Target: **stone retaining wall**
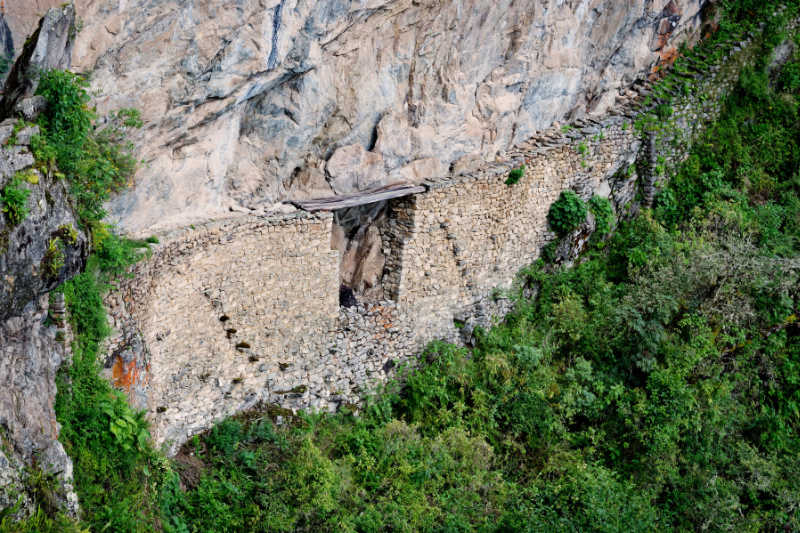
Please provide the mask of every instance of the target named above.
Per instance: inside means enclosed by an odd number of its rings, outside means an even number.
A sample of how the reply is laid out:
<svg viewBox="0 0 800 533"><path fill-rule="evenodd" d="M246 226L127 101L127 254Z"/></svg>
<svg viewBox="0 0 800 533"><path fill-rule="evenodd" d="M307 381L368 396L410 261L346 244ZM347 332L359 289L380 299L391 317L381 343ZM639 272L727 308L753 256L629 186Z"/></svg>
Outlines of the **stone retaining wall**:
<svg viewBox="0 0 800 533"><path fill-rule="evenodd" d="M421 342L439 338L457 339L460 330L454 324L454 317L464 322L477 314L480 325L488 325L492 314L486 311L494 301L493 296L509 288L517 272L537 259L541 248L555 237L548 228L547 215L550 206L565 189L577 190L586 200L596 193L608 196L612 189L610 181L621 168L632 164L640 145L634 130L618 123L595 127L596 133L510 165L498 164L474 174L430 185L430 192L394 203L389 218L394 224L389 232L394 243L384 254L396 258L389 276L388 291L414 320ZM511 168L520 163L526 164L525 176L514 186L505 183Z"/></svg>
<svg viewBox="0 0 800 533"><path fill-rule="evenodd" d="M330 250L331 216L302 215L267 219L252 217L214 223L182 234L166 236L150 258L136 266L133 279L127 281L107 299L116 328L123 333L112 342L109 365L115 384L129 390L135 405L149 410L155 440L181 442L188 436L207 427L208 423L268 399L278 391L296 391L316 370L296 363L300 354L324 352L338 325L338 254Z"/></svg>
<svg viewBox="0 0 800 533"><path fill-rule="evenodd" d="M511 301L503 297L519 270L537 259L542 247L554 239L546 220L550 205L567 188L588 200L594 194L609 197L619 212L640 192L644 202L652 201L662 175L681 160L689 143L719 111L722 97L733 86L749 42L742 42L725 68L710 68L710 76L694 90L672 95L673 114L658 123L645 121L644 129L634 124L665 100L646 97L651 91L646 85L621 96L618 108L604 120L579 120L566 129L558 126L540 134L480 170L426 183L426 193L390 201L388 221L380 229L386 259L383 284L386 301L339 308L339 252L331 250L331 216L300 213L270 217L243 216L165 235L151 258L139 264L107 301L117 333L109 345L108 373L116 385L128 391L134 405L147 409L157 443L167 443L172 451L193 434L208 428L219 419L262 402L293 410L304 408L331 410L354 402L390 376L395 365L408 360L432 339L464 340L474 325L487 326L510 310ZM515 185L505 185L509 170L526 164L525 176ZM686 77L700 77L699 65Z"/></svg>

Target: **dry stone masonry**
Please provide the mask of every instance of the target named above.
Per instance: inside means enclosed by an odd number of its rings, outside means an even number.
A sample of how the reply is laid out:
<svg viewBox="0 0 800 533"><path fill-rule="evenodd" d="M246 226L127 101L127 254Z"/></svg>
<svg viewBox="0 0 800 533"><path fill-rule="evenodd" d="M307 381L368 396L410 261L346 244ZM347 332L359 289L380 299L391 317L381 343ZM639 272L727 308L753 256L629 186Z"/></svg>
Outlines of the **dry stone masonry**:
<svg viewBox="0 0 800 533"><path fill-rule="evenodd" d="M432 339L467 340L474 325L488 326L512 307L503 290L511 287L518 271L535 260L543 246L555 239L545 220L551 203L567 188L587 199L596 194L607 197L621 214L639 192L645 202L652 200L662 175L679 162L684 147L719 110L722 97L731 88L748 53L749 40L736 45L725 67L712 67L702 80L700 65L680 75L698 82L673 94L672 114L656 121L647 118L667 97L644 85L623 92L611 114L603 120L582 119L566 127L556 126L507 152L502 160L472 172L455 172L452 177L425 181L426 192L389 201L388 215L379 228L385 262L381 297L349 307L339 307L339 251L331 249L332 215L298 212L276 215L240 216L161 235L151 257L137 265L107 301L117 332L109 347L108 373L117 386L127 390L134 404L148 411L156 441L175 451L188 437L211 426L217 420L262 402L286 409L334 410L359 399L392 376L399 363L408 362ZM514 185L505 184L510 169L525 165L524 177Z"/></svg>
<svg viewBox="0 0 800 533"><path fill-rule="evenodd" d="M131 282L123 284L109 302L115 316L131 316L125 342L115 349L110 365L114 383L130 390L135 404L155 414L153 429L157 440L183 441L185 437L206 427L207 420L223 417L262 401L303 398L309 377L323 370L299 362L307 354L321 354L327 347L326 339L336 330L338 318L338 293L330 288L338 286L338 254L330 250L331 217L300 214L269 219L247 218L212 223L183 234L169 235L151 260L142 263Z"/></svg>

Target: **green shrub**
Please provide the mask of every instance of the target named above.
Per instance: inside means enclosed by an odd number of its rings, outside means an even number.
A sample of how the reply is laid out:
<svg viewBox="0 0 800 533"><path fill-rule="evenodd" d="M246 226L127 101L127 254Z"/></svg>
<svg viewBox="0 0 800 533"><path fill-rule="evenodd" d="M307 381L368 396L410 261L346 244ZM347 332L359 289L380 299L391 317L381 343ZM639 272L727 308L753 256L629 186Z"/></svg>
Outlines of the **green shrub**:
<svg viewBox="0 0 800 533"><path fill-rule="evenodd" d="M663 121L667 120L673 115L674 111L671 105L664 103L665 104L660 104L656 107L654 112L659 119Z"/></svg>
<svg viewBox="0 0 800 533"><path fill-rule="evenodd" d="M110 115L102 128L95 128L96 113L88 107L90 96L87 91L88 82L80 76L66 71L52 70L42 74L37 93L47 99L48 105L39 119L42 134L32 139L32 149L39 164L51 167L55 164L71 183L71 191L78 203L80 217L84 225L101 219L106 215L102 204L115 192L125 187L135 171L136 161L132 154L132 144L125 139L130 128L140 128L142 124L137 110L124 109Z"/></svg>
<svg viewBox="0 0 800 533"><path fill-rule="evenodd" d="M10 516L2 518L0 522L0 532L5 533L88 533L89 530L81 527L75 520L59 513L54 514L45 510L41 507L37 507L30 517L19 521L14 519Z"/></svg>
<svg viewBox="0 0 800 533"><path fill-rule="evenodd" d="M2 203L2 211L5 215L10 226L15 226L22 222L27 216L29 212L27 205L28 198L31 191L21 186L21 180L15 177L0 190L0 203Z"/></svg>
<svg viewBox="0 0 800 533"><path fill-rule="evenodd" d="M595 233L599 238L603 238L611 231L614 221L614 212L610 201L606 198L594 195L588 203L589 211L594 215L596 226Z"/></svg>
<svg viewBox="0 0 800 533"><path fill-rule="evenodd" d="M57 229L56 234L66 245L73 246L77 243L78 233L75 227L71 224L63 224Z"/></svg>
<svg viewBox="0 0 800 533"><path fill-rule="evenodd" d="M554 240L545 245L542 249L541 253L541 257L543 261L547 263L551 263L555 260L556 256L556 252L558 247L559 242Z"/></svg>
<svg viewBox="0 0 800 533"><path fill-rule="evenodd" d="M64 245L61 238L57 237L50 240L46 251L41 262L41 267L42 277L46 279L54 280L58 278L61 269L64 265L65 257Z"/></svg>
<svg viewBox="0 0 800 533"><path fill-rule="evenodd" d="M513 185L519 182L524 176L526 168L524 164L521 167L511 170L505 183L507 185Z"/></svg>
<svg viewBox="0 0 800 533"><path fill-rule="evenodd" d="M157 513L156 491L161 479L169 473L166 459L151 448L144 413L132 410L122 393L116 391L100 373L102 364L100 350L106 337L110 333L102 298L115 274L126 261L141 255L131 255L134 244L119 244L120 238L109 233L102 239L106 257L91 254L85 271L62 285L71 325L76 337L73 347L73 361L71 367L60 370L55 407L57 418L62 427L59 438L73 461L75 482L86 524L94 530L133 531L154 531Z"/></svg>
<svg viewBox="0 0 800 533"><path fill-rule="evenodd" d="M782 71L778 80L778 86L780 90L788 92L795 92L800 90L800 63L792 62L787 65Z"/></svg>
<svg viewBox="0 0 800 533"><path fill-rule="evenodd" d="M566 235L578 228L585 221L587 214L586 206L582 199L574 192L570 190L564 190L559 197L551 206L548 215L548 221L551 228L560 236Z"/></svg>

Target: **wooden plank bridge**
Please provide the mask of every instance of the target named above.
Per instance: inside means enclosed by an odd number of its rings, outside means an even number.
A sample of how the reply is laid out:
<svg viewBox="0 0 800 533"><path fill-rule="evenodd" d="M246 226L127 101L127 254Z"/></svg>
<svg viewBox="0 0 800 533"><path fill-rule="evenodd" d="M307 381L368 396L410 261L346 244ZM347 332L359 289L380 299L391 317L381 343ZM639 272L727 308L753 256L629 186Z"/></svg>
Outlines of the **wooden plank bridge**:
<svg viewBox="0 0 800 533"><path fill-rule="evenodd" d="M421 185L396 184L345 195L290 202L295 206L306 211L312 212L321 211L332 211L364 205L424 192L428 189Z"/></svg>

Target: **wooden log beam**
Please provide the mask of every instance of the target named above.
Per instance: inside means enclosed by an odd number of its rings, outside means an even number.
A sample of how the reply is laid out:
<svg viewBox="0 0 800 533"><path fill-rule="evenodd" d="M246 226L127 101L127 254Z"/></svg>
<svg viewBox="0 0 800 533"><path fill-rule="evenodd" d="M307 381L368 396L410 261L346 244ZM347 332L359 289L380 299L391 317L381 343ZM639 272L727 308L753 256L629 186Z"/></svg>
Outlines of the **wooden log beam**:
<svg viewBox="0 0 800 533"><path fill-rule="evenodd" d="M426 191L425 186L401 185L394 185L352 194L290 202L295 206L306 211L312 212L319 211L331 211L364 205L420 193Z"/></svg>

